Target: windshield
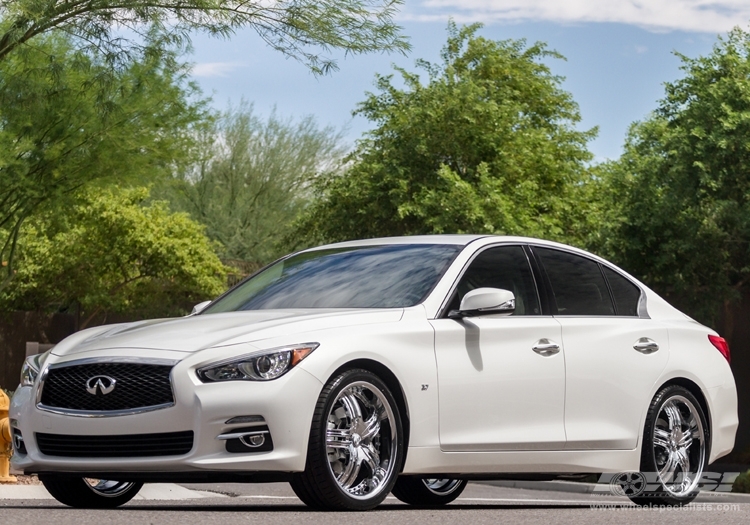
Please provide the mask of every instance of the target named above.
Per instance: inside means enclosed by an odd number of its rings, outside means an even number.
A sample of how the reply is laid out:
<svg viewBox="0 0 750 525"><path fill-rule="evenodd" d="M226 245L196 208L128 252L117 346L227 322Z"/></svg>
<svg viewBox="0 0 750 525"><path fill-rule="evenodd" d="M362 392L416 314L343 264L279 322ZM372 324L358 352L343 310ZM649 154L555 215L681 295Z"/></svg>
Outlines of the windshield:
<svg viewBox="0 0 750 525"><path fill-rule="evenodd" d="M203 313L214 313L245 310L311 308L393 308L413 306L425 299L462 247L453 245L410 244L328 249L304 252L279 261L239 285L207 308Z"/></svg>

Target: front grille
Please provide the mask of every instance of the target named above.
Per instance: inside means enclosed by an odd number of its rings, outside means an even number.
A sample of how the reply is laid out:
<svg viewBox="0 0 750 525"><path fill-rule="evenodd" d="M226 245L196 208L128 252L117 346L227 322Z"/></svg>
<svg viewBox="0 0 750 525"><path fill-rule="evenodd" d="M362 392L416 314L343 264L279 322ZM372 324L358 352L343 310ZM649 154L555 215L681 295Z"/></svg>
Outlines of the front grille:
<svg viewBox="0 0 750 525"><path fill-rule="evenodd" d="M45 455L56 456L86 458L113 458L136 457L170 456L187 454L192 450L194 435L193 431L150 434L120 435L89 436L36 433L36 440L40 451Z"/></svg>
<svg viewBox="0 0 750 525"><path fill-rule="evenodd" d="M138 364L134 363L111 363L107 362L65 366L50 369L43 385L41 405L54 408L87 411L112 411L144 408L174 403L170 379L171 365ZM87 387L96 386L96 381L90 381L98 376L103 376L117 380L114 389L104 395L101 386L95 389L95 394L88 392ZM103 379L104 386L109 386L109 380Z"/></svg>

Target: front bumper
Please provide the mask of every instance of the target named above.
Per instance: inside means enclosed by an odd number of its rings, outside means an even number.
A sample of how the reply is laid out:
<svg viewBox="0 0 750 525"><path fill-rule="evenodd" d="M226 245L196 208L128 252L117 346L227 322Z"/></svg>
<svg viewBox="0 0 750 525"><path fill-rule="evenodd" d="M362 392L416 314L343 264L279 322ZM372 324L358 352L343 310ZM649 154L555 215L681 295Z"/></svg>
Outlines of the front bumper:
<svg viewBox="0 0 750 525"><path fill-rule="evenodd" d="M172 372L175 406L150 412L112 417L84 417L51 413L36 408L36 387L19 388L11 401L10 418L23 437L26 454L16 452L12 459L12 467L26 473L53 472L78 473L131 473L282 472L298 472L304 470L308 440L313 411L322 387L322 383L298 366L277 380L265 382L238 381L204 384L195 375L196 360L190 357L176 364ZM187 430L194 431L193 447L189 453L177 456L112 458L87 458L50 456L40 452L35 433L88 436L123 435L180 432ZM248 424L226 424L231 418L258 414L264 418L273 440L273 450L268 452L231 453L226 450L226 442L216 437Z"/></svg>

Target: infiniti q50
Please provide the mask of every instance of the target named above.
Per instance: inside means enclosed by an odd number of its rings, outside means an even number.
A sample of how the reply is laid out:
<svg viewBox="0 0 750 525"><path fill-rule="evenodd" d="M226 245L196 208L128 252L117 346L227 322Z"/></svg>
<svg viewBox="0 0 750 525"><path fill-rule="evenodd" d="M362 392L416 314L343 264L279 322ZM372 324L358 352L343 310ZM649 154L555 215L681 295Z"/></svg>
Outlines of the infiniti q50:
<svg viewBox="0 0 750 525"><path fill-rule="evenodd" d="M737 426L737 399L727 342L714 331L690 319L631 276L605 260L569 246L528 238L485 236L422 236L345 242L302 251L271 264L211 302L198 305L191 316L89 328L70 336L46 353L28 358L10 407L15 469L37 474L51 494L61 502L76 507L115 507L129 501L144 483L164 481L288 481L303 503L321 509L365 510L375 507L391 492L406 503L439 506L456 499L470 479L529 477L548 480L565 474L640 472L655 475L655 485L628 494L636 503L685 504L695 497L704 467L732 450Z"/></svg>

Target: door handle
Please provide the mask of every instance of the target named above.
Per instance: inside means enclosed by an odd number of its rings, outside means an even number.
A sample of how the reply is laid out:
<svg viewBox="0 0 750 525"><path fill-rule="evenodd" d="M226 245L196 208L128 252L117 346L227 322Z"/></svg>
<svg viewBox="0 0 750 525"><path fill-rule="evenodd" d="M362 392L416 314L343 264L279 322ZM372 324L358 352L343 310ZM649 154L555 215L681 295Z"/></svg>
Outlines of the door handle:
<svg viewBox="0 0 750 525"><path fill-rule="evenodd" d="M542 356L547 357L557 354L561 350L558 344L546 338L542 338L536 342L532 348L533 351Z"/></svg>
<svg viewBox="0 0 750 525"><path fill-rule="evenodd" d="M659 345L655 341L651 339L646 337L642 337L635 343L633 347L635 350L644 354L650 354L655 352L659 350Z"/></svg>

